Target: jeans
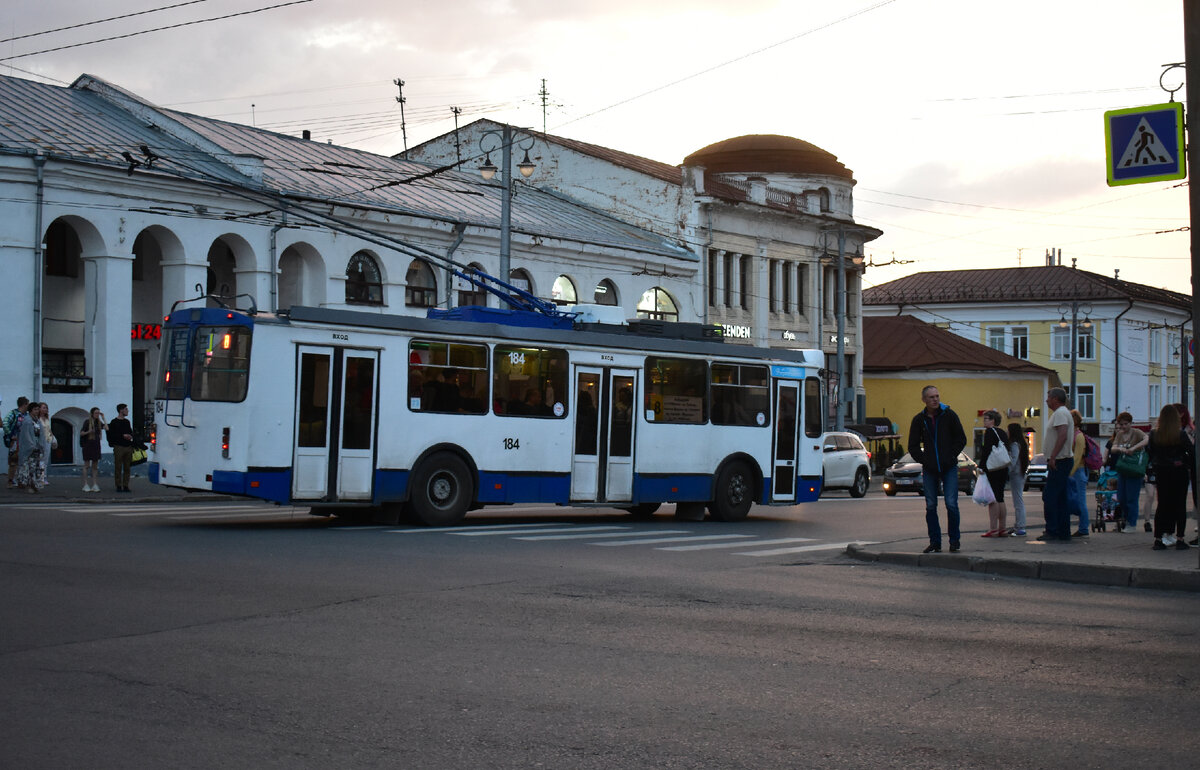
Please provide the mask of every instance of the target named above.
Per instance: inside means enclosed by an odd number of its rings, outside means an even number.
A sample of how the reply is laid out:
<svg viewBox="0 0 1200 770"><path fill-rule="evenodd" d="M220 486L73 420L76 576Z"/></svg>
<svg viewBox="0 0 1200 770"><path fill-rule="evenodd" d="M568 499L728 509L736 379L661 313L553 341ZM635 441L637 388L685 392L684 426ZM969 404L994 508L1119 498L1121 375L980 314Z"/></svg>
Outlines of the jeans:
<svg viewBox="0 0 1200 770"><path fill-rule="evenodd" d="M1072 457L1066 457L1049 464L1046 482L1042 493L1045 519L1045 536L1049 538L1070 539L1070 509L1068 503L1068 491L1070 470L1074 463Z"/></svg>
<svg viewBox="0 0 1200 770"><path fill-rule="evenodd" d="M940 472L923 469L923 483L926 506L926 521L930 544L940 547L942 543L942 534L937 509L938 492L941 486L947 512L947 533L952 546L957 546L960 541L960 515L958 503L958 475L957 466L952 466L949 470Z"/></svg>
<svg viewBox="0 0 1200 770"><path fill-rule="evenodd" d="M1132 528L1136 526L1139 516L1139 504L1143 481L1143 477L1133 478L1118 474L1117 479L1117 498L1124 513L1125 523L1126 528Z"/></svg>
<svg viewBox="0 0 1200 770"><path fill-rule="evenodd" d="M1086 493L1087 487L1087 469L1082 467L1069 477L1068 486L1068 508L1071 515L1077 515L1079 519L1078 532L1089 532L1089 517Z"/></svg>
<svg viewBox="0 0 1200 770"><path fill-rule="evenodd" d="M1026 514L1023 499L1023 489L1025 481L1025 477L1018 473L1013 473L1010 468L1010 492L1013 499L1014 525L1016 530L1026 530Z"/></svg>

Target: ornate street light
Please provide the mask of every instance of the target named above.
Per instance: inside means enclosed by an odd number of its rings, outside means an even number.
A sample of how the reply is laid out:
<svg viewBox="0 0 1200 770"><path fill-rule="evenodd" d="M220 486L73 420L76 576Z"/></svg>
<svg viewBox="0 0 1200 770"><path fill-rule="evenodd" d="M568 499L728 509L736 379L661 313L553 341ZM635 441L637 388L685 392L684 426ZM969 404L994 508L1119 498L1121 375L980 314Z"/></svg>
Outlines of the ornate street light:
<svg viewBox="0 0 1200 770"><path fill-rule="evenodd" d="M1079 328L1089 332L1093 325L1090 319L1090 314L1093 310L1092 305L1076 300L1069 303L1062 303L1059 307L1060 317L1059 328L1065 330L1070 328L1070 384L1069 399L1072 407L1078 408L1078 402L1076 389ZM1078 315L1082 312L1085 317L1081 324L1078 320ZM1069 322L1065 317L1069 310L1071 317Z"/></svg>
<svg viewBox="0 0 1200 770"><path fill-rule="evenodd" d="M495 177L498 170L491 160L490 153L499 150L502 154L502 191L499 278L506 283L510 280L512 169L512 149L514 142L512 127L506 124L499 130L489 130L483 133L479 142L480 150L485 153L485 161L479 168L482 178L489 181ZM534 145L534 138L530 135L519 145L524 152L523 160L516 166L522 177L527 178L531 176L536 167L529 157L529 151Z"/></svg>

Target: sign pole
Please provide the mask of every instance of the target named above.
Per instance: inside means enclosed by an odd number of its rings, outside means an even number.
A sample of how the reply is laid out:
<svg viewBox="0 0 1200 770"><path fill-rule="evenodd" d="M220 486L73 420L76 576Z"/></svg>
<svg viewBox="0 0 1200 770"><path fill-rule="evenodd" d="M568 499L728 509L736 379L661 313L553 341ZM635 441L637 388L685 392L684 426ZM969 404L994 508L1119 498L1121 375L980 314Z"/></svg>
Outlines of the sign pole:
<svg viewBox="0 0 1200 770"><path fill-rule="evenodd" d="M1187 109L1187 159L1195 170L1200 159L1200 135L1193 135L1191 129L1200 114L1200 43L1200 0L1183 0L1185 49L1185 76L1188 84L1186 105ZM1189 184L1190 241L1193 333L1200 316L1200 228L1200 192L1195 184ZM1193 378L1192 385L1193 406L1192 410L1193 418L1200 413L1200 390L1197 386L1197 381ZM1194 470L1200 472L1200 452L1197 452ZM1200 569L1200 557L1198 557L1197 569ZM1200 373L1200 365L1195 369ZM1192 74L1198 75L1193 80ZM1193 501L1195 509L1195 495Z"/></svg>

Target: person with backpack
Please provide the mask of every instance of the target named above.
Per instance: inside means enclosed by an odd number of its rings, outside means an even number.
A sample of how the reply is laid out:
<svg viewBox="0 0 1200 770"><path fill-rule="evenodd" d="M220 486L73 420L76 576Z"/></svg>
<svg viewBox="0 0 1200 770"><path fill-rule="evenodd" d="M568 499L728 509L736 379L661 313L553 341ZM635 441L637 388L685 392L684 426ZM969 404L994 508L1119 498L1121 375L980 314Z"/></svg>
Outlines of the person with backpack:
<svg viewBox="0 0 1200 770"><path fill-rule="evenodd" d="M18 449L18 441L20 424L26 413L30 399L23 396L18 398L17 405L3 420L3 441L8 453L8 488L12 489L17 487L16 481L17 469L19 462Z"/></svg>
<svg viewBox="0 0 1200 770"><path fill-rule="evenodd" d="M1165 550L1164 536L1175 533L1175 549L1186 550L1190 547L1186 541L1186 508L1188 487L1194 472L1194 446L1181 427L1180 413L1173 405L1168 404L1163 407L1160 413L1157 427L1150 433L1148 451L1158 486L1157 508L1154 515L1154 550Z"/></svg>
<svg viewBox="0 0 1200 770"><path fill-rule="evenodd" d="M1085 537L1090 535L1087 493L1088 470L1083 462L1088 451L1087 438L1082 429L1082 415L1077 409L1071 409L1070 413L1074 424L1074 431L1072 445L1073 466L1069 477L1068 492L1068 506L1070 511L1079 517L1079 527L1072 533L1072 537Z"/></svg>

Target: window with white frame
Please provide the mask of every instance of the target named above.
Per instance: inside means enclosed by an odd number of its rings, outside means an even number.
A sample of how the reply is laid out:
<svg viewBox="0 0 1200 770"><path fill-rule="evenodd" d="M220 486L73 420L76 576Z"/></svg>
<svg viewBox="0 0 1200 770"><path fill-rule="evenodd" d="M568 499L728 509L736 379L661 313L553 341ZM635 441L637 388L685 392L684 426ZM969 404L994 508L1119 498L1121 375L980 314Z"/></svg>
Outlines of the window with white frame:
<svg viewBox="0 0 1200 770"><path fill-rule="evenodd" d="M1168 385L1166 390L1167 396L1167 403L1175 404L1180 403L1179 398L1179 386L1175 385Z"/></svg>
<svg viewBox="0 0 1200 770"><path fill-rule="evenodd" d="M1003 352L1006 347L1006 328L1001 326L995 326L987 328L988 346L995 350Z"/></svg>
<svg viewBox="0 0 1200 770"><path fill-rule="evenodd" d="M1029 355L1028 340L1028 327L1012 327L1011 332L1012 346L1011 351L1011 355L1019 359L1028 360Z"/></svg>
<svg viewBox="0 0 1200 770"><path fill-rule="evenodd" d="M1071 356L1071 327L1063 328L1055 326L1052 331L1051 344L1052 360L1069 360ZM1094 339L1091 328L1077 328L1077 349L1076 356L1077 360L1091 360L1095 358Z"/></svg>
<svg viewBox="0 0 1200 770"><path fill-rule="evenodd" d="M1148 356L1149 363L1161 363L1161 331L1157 329L1150 329L1148 336L1149 347Z"/></svg>
<svg viewBox="0 0 1200 770"><path fill-rule="evenodd" d="M1161 389L1161 385L1157 384L1151 384L1148 389L1150 417L1152 420L1156 419L1162 407Z"/></svg>
<svg viewBox="0 0 1200 770"><path fill-rule="evenodd" d="M1084 420L1091 420L1095 419L1095 389L1094 385L1089 385L1077 384L1075 396L1071 396L1069 386L1065 387L1068 392L1068 396L1072 403L1073 408L1077 409Z"/></svg>

